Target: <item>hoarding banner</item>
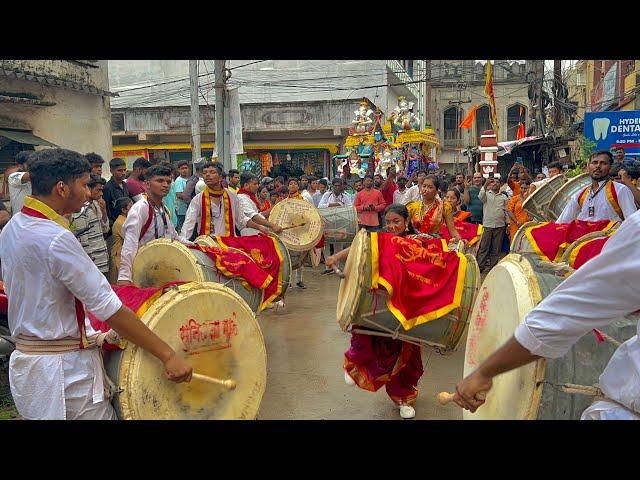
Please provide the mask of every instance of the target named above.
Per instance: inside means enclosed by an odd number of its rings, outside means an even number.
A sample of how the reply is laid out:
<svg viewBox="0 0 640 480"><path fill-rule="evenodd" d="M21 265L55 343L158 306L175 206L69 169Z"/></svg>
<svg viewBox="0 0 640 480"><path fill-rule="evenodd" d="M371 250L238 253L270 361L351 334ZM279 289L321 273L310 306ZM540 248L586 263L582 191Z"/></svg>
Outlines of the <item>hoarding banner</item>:
<svg viewBox="0 0 640 480"><path fill-rule="evenodd" d="M584 127L584 133L585 137L596 143L596 150L611 150L619 146L624 147L626 155L640 156L640 110L634 110L631 111L589 112L585 114Z"/></svg>

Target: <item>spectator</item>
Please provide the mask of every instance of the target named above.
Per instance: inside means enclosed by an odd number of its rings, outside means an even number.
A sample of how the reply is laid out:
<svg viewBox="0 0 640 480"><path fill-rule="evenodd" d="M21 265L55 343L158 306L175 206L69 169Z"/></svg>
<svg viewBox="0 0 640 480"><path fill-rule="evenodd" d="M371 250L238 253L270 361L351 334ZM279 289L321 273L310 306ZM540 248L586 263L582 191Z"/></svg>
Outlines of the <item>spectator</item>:
<svg viewBox="0 0 640 480"><path fill-rule="evenodd" d="M24 202L24 198L32 193L30 177L28 170L28 161L30 157L34 152L30 151L22 151L17 154L15 158L17 170L8 176L8 181L10 200L11 212L14 216L22 207Z"/></svg>
<svg viewBox="0 0 640 480"><path fill-rule="evenodd" d="M392 205L393 201L393 195L398 188L396 181L397 175L396 167L392 166L387 169L386 173L387 177L381 186L380 190L383 196L386 206Z"/></svg>
<svg viewBox="0 0 640 480"><path fill-rule="evenodd" d="M96 176L102 177L102 168L104 163L104 159L99 155L92 152L85 155L91 167L91 174L98 175Z"/></svg>
<svg viewBox="0 0 640 480"><path fill-rule="evenodd" d="M270 194L274 191L275 185L274 179L270 177L267 176L262 178L260 183L262 187L263 186L264 186L269 190Z"/></svg>
<svg viewBox="0 0 640 480"><path fill-rule="evenodd" d="M111 263L109 279L111 284L116 284L119 272L121 261L121 252L124 239L122 231L122 226L133 203L129 197L121 197L116 201L115 208L120 210L120 213L113 225L112 231L113 235L112 236L113 240L110 252L111 254Z"/></svg>
<svg viewBox="0 0 640 480"><path fill-rule="evenodd" d="M147 188L144 182L147 171L152 165L149 161L142 157L138 157L133 164L133 170L126 183L129 196L135 202L142 198L142 193L146 193Z"/></svg>
<svg viewBox="0 0 640 480"><path fill-rule="evenodd" d="M280 192L282 191L282 187L286 187L285 182L285 180L283 176L277 176L274 182L274 189L275 187L276 191Z"/></svg>
<svg viewBox="0 0 640 480"><path fill-rule="evenodd" d="M124 197L129 197L125 180L125 176L127 171L126 167L126 163L124 159L116 157L109 162L111 177L104 187L103 192L103 198L106 204L107 212L111 227L120 213L115 204L118 199Z"/></svg>
<svg viewBox="0 0 640 480"><path fill-rule="evenodd" d="M415 172L415 177L416 183L407 189L405 196L405 205L413 201L421 201L422 199L421 192L420 194L422 184L427 176L426 170L421 169Z"/></svg>
<svg viewBox="0 0 640 480"><path fill-rule="evenodd" d="M394 192L393 197L393 203L398 203L406 206L406 193L409 191L406 187L407 181L406 177L402 176L397 179L398 189Z"/></svg>
<svg viewBox="0 0 640 480"><path fill-rule="evenodd" d="M479 266L481 273L491 270L498 260L501 250L504 237L506 221L506 212L507 196L499 193L500 186L497 179L493 177L489 177L484 185L480 190L478 196L483 205L483 232L477 256Z"/></svg>
<svg viewBox="0 0 640 480"><path fill-rule="evenodd" d="M463 203L467 208L468 211L472 214L468 221L471 223L482 224L483 216L483 204L479 198L479 192L483 183L483 177L480 172L476 172L473 174L471 186L466 182L463 194Z"/></svg>
<svg viewBox="0 0 640 480"><path fill-rule="evenodd" d="M176 230L180 231L182 227L189 204L189 203L185 201L185 190L189 176L190 170L188 161L179 161L178 166L179 175L175 181L176 203L176 211L177 219Z"/></svg>
<svg viewBox="0 0 640 480"><path fill-rule="evenodd" d="M302 175L300 178L300 190L303 192L308 189L309 183L309 179L308 175Z"/></svg>
<svg viewBox="0 0 640 480"><path fill-rule="evenodd" d="M374 188L378 189L379 190L384 182L384 181L383 177L379 174L375 174L373 178L374 178Z"/></svg>
<svg viewBox="0 0 640 480"><path fill-rule="evenodd" d="M183 192L183 196L182 200L189 205L193 197L197 194L196 187L199 181L203 179L203 168L204 162L202 158L198 161L193 163L194 169L192 176L188 179Z"/></svg>
<svg viewBox="0 0 640 480"><path fill-rule="evenodd" d="M451 187L453 187L457 188L461 195L463 194L464 190L464 185L465 179L464 174L457 172L455 175L455 179Z"/></svg>
<svg viewBox="0 0 640 480"><path fill-rule="evenodd" d="M522 225L530 220L528 212L521 207L528 194L528 190L531 183L530 179L524 177L520 182L520 190L518 195L514 195L507 203L507 213L509 220L509 236L511 243L513 240L518 230Z"/></svg>
<svg viewBox="0 0 640 480"><path fill-rule="evenodd" d="M325 178L321 178L323 179L318 180L318 196L314 198L314 203L317 208L322 197L327 191L328 189L328 182Z"/></svg>
<svg viewBox="0 0 640 480"><path fill-rule="evenodd" d="M237 193L240 187L240 172L236 169L230 169L228 173L228 188L235 193Z"/></svg>
<svg viewBox="0 0 640 480"><path fill-rule="evenodd" d="M382 194L379 190L373 189L373 177L367 174L364 179L364 189L356 193L354 205L358 215L358 228L364 228L369 232L378 230L380 225L378 214L384 211L386 204Z"/></svg>

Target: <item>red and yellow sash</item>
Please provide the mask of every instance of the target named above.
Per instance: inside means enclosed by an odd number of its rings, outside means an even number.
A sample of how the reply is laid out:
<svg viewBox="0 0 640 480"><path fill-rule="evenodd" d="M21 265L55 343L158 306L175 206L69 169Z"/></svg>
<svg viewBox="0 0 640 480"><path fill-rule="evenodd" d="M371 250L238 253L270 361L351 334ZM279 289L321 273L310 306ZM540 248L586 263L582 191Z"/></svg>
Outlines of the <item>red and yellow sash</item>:
<svg viewBox="0 0 640 480"><path fill-rule="evenodd" d="M372 289L384 287L388 293L387 306L406 330L443 316L461 305L467 261L465 256L457 252L447 251L445 242L440 239L408 238L382 232L378 233L374 232L371 236L372 258Z"/></svg>
<svg viewBox="0 0 640 480"><path fill-rule="evenodd" d="M25 197L23 206L20 212L26 215L37 218L51 220L67 230L69 229L69 221L60 215L44 203L31 196ZM86 333L85 320L85 313L84 306L78 298L74 297L75 304L76 320L80 335L80 349L86 349L89 345Z"/></svg>
<svg viewBox="0 0 640 480"><path fill-rule="evenodd" d="M200 230L199 235L208 235L213 234L211 216L211 196L221 196L224 210L225 222L225 236L235 236L235 228L230 197L226 189L222 188L220 192L215 192L206 187L202 193Z"/></svg>
<svg viewBox="0 0 640 480"><path fill-rule="evenodd" d="M257 207L258 211L261 211L261 207L259 202L255 193L252 193L247 190L243 189L245 188L241 188L237 191L238 195L243 194L247 195Z"/></svg>
<svg viewBox="0 0 640 480"><path fill-rule="evenodd" d="M566 247L581 237L592 232L609 230L618 222L606 220L594 222L575 220L569 223L560 224L560 223L547 222L529 227L525 231L526 238L528 239L534 250L543 260L556 262L560 260Z"/></svg>
<svg viewBox="0 0 640 480"><path fill-rule="evenodd" d="M414 228L421 233L430 234L439 233L441 225L444 224L444 216L448 213L445 208L450 211L453 208L448 203L436 199L432 207L422 215L423 202L412 202L408 205L407 205Z"/></svg>
<svg viewBox="0 0 640 480"><path fill-rule="evenodd" d="M289 193L288 196L288 198L292 199L296 199L303 200L303 198L300 192L299 191L294 194Z"/></svg>
<svg viewBox="0 0 640 480"><path fill-rule="evenodd" d="M608 180L604 188L607 199L609 203L621 220L625 220L624 215L618 201L616 189L613 181ZM578 202L580 207L582 208L584 204L588 194L592 186L586 186L578 196Z"/></svg>
<svg viewBox="0 0 640 480"><path fill-rule="evenodd" d="M261 268L269 273L273 281L264 286L263 300L261 306L261 311L265 308L281 295L283 290L283 256L276 240L270 236L259 234L259 235L235 237L226 237L216 236L216 239L221 248L227 248L231 247L241 250L251 257L257 264Z"/></svg>

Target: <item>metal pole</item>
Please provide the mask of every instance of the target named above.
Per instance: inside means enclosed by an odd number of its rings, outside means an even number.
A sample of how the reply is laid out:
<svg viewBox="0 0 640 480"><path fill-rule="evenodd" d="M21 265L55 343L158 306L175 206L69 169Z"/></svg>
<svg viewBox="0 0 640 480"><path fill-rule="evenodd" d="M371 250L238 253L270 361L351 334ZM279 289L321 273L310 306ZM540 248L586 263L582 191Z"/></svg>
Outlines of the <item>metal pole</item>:
<svg viewBox="0 0 640 480"><path fill-rule="evenodd" d="M225 89L223 76L225 61L223 60L215 60L214 63L215 87L215 118L216 128L215 143L219 161L223 163L223 168L227 170L230 168L225 163L226 156L224 139L225 135L224 109Z"/></svg>
<svg viewBox="0 0 640 480"><path fill-rule="evenodd" d="M192 153L192 159L194 162L201 157L200 125L199 108L199 102L198 97L199 93L198 72L198 60L189 60L190 86L191 114Z"/></svg>

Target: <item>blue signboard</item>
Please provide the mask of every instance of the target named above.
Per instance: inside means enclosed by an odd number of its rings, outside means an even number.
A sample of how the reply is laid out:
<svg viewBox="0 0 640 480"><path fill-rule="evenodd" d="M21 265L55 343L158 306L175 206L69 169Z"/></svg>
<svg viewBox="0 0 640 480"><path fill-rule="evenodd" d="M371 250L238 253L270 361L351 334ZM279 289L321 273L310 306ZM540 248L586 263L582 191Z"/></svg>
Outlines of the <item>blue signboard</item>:
<svg viewBox="0 0 640 480"><path fill-rule="evenodd" d="M585 137L596 143L596 150L611 150L619 146L624 147L626 156L640 156L640 110L628 111L590 112L585 114L584 127L584 133Z"/></svg>

